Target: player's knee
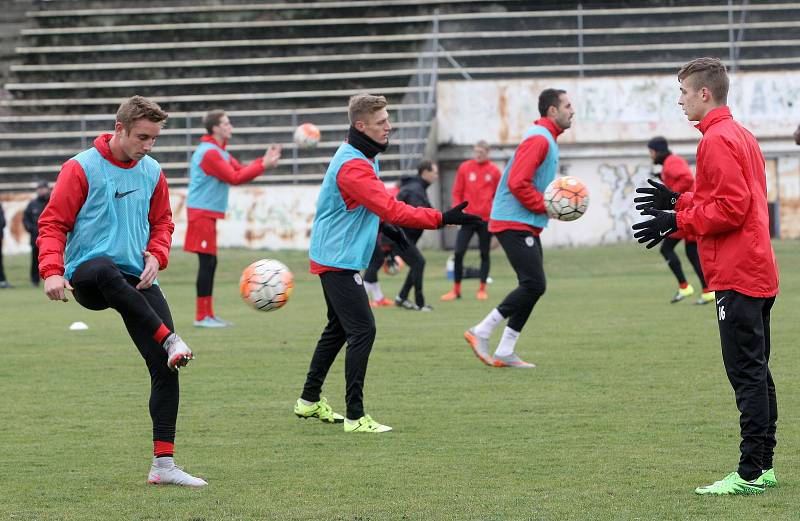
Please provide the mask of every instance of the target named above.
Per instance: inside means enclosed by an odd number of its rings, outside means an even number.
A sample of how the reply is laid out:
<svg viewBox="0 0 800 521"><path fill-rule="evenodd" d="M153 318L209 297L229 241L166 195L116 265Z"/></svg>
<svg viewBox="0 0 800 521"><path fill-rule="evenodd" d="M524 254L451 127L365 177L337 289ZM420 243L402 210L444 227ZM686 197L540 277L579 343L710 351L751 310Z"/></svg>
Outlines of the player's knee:
<svg viewBox="0 0 800 521"><path fill-rule="evenodd" d="M546 282L543 280L535 280L529 279L521 282L521 286L533 297L538 298L545 294L546 288Z"/></svg>

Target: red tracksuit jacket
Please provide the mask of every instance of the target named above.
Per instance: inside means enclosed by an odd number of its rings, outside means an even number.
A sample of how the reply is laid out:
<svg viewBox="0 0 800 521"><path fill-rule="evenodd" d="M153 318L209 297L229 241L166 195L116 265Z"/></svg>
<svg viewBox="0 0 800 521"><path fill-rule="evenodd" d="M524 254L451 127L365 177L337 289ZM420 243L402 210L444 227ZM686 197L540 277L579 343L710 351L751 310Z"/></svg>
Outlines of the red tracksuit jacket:
<svg viewBox="0 0 800 521"><path fill-rule="evenodd" d="M497 166L489 160L480 163L473 159L462 162L457 171L455 180L452 190L452 207L469 200L468 212L480 216L482 220L488 222L495 193L502 174Z"/></svg>
<svg viewBox="0 0 800 521"><path fill-rule="evenodd" d="M725 106L711 110L696 127L704 134L698 146L695 191L682 194L676 205L678 227L697 236L701 263L708 287L712 290L733 290L752 297L764 298L777 295L778 289L778 268L770 240L766 188L765 161L755 137L743 127L733 120L729 108Z"/></svg>
<svg viewBox="0 0 800 521"><path fill-rule="evenodd" d="M694 179L690 168L687 162L682 157L671 154L664 159L661 175L661 180L667 188L675 192L682 193L692 191L694 186ZM696 238L684 230L681 230L669 235L670 238L677 239L684 239L688 241L696 241Z"/></svg>

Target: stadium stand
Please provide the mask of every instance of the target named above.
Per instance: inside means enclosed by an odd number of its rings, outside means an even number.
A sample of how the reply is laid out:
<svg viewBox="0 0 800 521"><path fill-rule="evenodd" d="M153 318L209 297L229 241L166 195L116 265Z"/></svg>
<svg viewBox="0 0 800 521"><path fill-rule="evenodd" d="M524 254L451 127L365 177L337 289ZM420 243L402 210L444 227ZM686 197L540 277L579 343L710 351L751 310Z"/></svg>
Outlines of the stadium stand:
<svg viewBox="0 0 800 521"><path fill-rule="evenodd" d="M53 179L60 163L110 125L111 115L121 99L136 93L152 97L172 114L155 153L173 183L185 183L187 156L201 132L199 119L208 108L228 109L238 133L232 150L244 158L256 156L268 142L283 142L289 160L259 182L319 182L330 154L343 135L347 123L343 108L349 95L362 90L388 95L398 130L391 140L401 147L383 158L382 169L386 180L410 171L425 151L435 113L435 82L440 78L498 78L657 73L672 71L702 50L727 59L741 70L800 67L800 2L693 2L685 1L657 2L538 2L507 0L418 1L392 0L199 4L190 1L167 0L130 8L129 3L116 0L75 3L68 0L26 2L31 6L0 102L0 189L28 189L35 178ZM291 143L292 128L303 121L314 121L323 131L323 140L314 151L298 151Z"/></svg>

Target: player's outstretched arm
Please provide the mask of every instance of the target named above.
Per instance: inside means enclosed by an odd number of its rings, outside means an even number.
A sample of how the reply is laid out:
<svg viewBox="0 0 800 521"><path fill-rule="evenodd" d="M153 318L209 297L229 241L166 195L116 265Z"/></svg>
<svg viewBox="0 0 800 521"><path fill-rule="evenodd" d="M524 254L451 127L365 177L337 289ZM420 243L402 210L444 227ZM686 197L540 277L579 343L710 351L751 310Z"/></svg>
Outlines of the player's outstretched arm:
<svg viewBox="0 0 800 521"><path fill-rule="evenodd" d="M474 224L482 221L481 217L476 215L465 213L462 210L468 206L468 201L463 201L462 203L442 213L442 226L449 225Z"/></svg>

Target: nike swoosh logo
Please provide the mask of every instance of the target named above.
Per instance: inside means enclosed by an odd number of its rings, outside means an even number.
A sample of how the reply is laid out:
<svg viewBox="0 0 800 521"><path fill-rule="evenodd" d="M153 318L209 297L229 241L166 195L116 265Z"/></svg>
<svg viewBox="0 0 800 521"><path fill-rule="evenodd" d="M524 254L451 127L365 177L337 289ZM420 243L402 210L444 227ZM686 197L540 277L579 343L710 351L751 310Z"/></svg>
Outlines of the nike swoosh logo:
<svg viewBox="0 0 800 521"><path fill-rule="evenodd" d="M116 191L114 197L120 199L118 198L122 198L136 191L138 191L138 189L134 189L129 191L123 192Z"/></svg>
<svg viewBox="0 0 800 521"><path fill-rule="evenodd" d="M723 299L727 297L722 296L724 297L722 297L716 301L717 304L721 303Z"/></svg>
<svg viewBox="0 0 800 521"><path fill-rule="evenodd" d="M660 231L659 234L662 238L663 237L665 236L671 232L671 230L668 230L664 231Z"/></svg>

